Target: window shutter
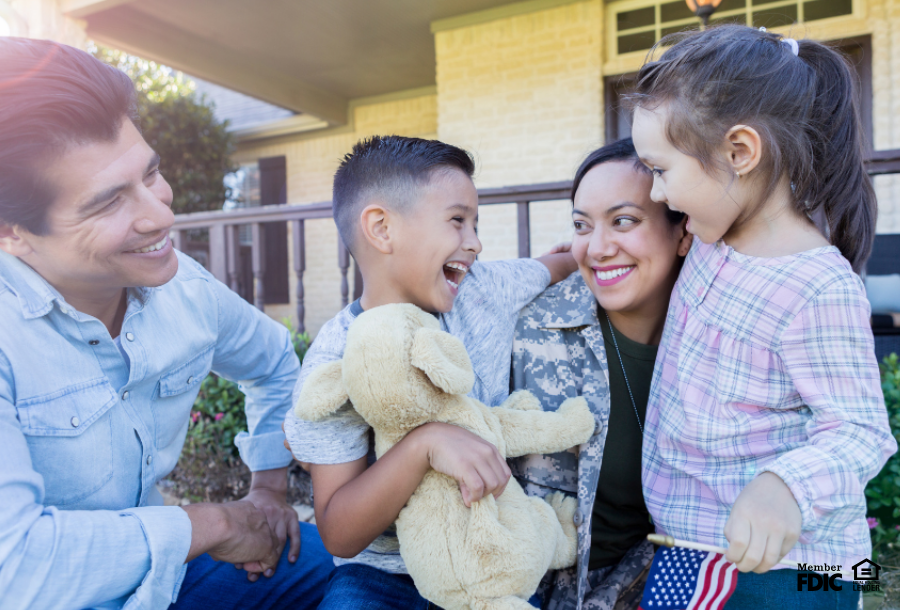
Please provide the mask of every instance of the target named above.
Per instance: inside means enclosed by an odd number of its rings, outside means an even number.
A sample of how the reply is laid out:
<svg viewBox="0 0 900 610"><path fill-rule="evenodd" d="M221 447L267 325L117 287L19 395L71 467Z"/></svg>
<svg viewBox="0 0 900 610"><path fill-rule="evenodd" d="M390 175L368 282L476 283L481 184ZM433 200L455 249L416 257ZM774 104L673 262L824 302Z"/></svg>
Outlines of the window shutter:
<svg viewBox="0 0 900 610"><path fill-rule="evenodd" d="M289 285L287 223L283 221L264 224L265 269L264 282L264 295L266 304L285 304L290 302ZM260 202L262 206L287 203L286 156L259 158L260 180Z"/></svg>

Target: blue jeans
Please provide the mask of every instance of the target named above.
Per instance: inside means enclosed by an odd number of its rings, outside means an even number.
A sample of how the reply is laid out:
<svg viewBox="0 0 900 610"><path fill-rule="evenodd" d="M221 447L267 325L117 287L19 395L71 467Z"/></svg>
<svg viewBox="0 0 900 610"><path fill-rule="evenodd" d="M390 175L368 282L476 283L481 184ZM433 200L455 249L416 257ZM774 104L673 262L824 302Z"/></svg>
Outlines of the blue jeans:
<svg viewBox="0 0 900 610"><path fill-rule="evenodd" d="M783 610L795 608L806 610L857 610L861 593L853 590L853 583L849 581L838 581L842 586L842 591L797 591L798 570L788 569L777 569L763 574L749 573L740 573L734 593L725 606L725 610Z"/></svg>
<svg viewBox="0 0 900 610"><path fill-rule="evenodd" d="M333 559L324 547L316 526L301 522L301 549L299 559L293 565L287 561L288 546L286 545L276 570L271 578L261 577L254 583L247 580L247 573L226 562L218 562L205 554L189 562L186 573L177 601L170 606L170 610L232 610L252 608L256 610L312 610L316 608L323 596L329 575L334 568Z"/></svg>
<svg viewBox="0 0 900 610"><path fill-rule="evenodd" d="M335 568L330 577L325 597L320 605L318 610L441 610L438 606L424 599L418 592L411 578L407 575L389 573L363 564L345 564ZM536 595L529 602L539 608L539 601Z"/></svg>

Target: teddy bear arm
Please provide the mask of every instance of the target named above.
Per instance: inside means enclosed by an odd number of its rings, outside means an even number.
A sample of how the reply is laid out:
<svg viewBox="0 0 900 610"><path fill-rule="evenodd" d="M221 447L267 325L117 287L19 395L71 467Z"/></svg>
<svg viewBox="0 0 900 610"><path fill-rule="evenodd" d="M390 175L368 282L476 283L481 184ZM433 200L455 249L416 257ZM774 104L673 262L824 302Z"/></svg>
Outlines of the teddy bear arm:
<svg viewBox="0 0 900 610"><path fill-rule="evenodd" d="M511 409L501 406L491 409L500 422L506 446L506 457L515 457L531 454L556 453L586 442L594 432L595 426L594 418L584 398L579 397L566 400L557 411L546 411Z"/></svg>

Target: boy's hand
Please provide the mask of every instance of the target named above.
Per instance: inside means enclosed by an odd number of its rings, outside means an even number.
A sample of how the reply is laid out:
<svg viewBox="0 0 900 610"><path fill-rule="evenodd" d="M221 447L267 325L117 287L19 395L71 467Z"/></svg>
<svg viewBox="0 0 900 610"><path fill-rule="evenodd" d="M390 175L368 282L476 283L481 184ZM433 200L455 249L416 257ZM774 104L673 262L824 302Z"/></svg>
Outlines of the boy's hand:
<svg viewBox="0 0 900 610"><path fill-rule="evenodd" d="M799 537L802 525L801 511L788 486L777 475L765 471L748 484L738 496L724 529L724 533L730 544L726 556L727 560L736 564L740 571L762 573L770 569L793 548Z"/></svg>
<svg viewBox="0 0 900 610"><path fill-rule="evenodd" d="M570 252L572 244L569 240L569 242L562 242L558 243L553 246L546 252L541 255L541 257L547 256L553 254Z"/></svg>
<svg viewBox="0 0 900 610"><path fill-rule="evenodd" d="M505 460L494 445L458 426L440 423L430 423L416 429L410 435L418 435L426 447L429 463L433 469L454 478L459 484L464 503L467 507L489 494L499 497L503 492L511 476L511 472Z"/></svg>
<svg viewBox="0 0 900 610"><path fill-rule="evenodd" d="M571 252L571 243L567 244L558 244L554 246L551 252L535 259L545 265L550 272L551 278L550 284L555 284L565 279L578 270L578 266Z"/></svg>

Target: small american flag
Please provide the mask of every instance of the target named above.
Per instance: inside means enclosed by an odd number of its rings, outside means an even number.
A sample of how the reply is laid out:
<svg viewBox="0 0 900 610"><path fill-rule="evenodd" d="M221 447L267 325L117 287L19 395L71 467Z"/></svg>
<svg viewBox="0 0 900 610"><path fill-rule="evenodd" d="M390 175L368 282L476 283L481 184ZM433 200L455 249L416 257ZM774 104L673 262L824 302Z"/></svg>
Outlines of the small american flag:
<svg viewBox="0 0 900 610"><path fill-rule="evenodd" d="M738 572L736 566L725 559L722 554L679 548L660 547L657 551L650 570L639 609L644 610L721 610L732 594L736 585Z"/></svg>

